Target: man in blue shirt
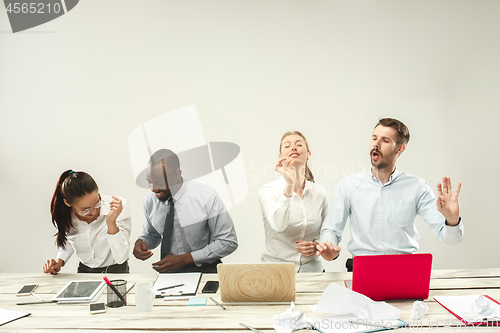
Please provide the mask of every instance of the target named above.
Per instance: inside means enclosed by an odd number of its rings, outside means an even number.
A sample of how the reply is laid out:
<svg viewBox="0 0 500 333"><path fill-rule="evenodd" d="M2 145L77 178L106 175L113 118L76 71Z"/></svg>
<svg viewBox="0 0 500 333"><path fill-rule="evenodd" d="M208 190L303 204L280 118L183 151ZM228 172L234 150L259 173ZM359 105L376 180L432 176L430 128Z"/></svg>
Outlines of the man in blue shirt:
<svg viewBox="0 0 500 333"><path fill-rule="evenodd" d="M415 253L418 249L419 235L414 223L418 213L439 239L448 244L455 244L461 241L463 236L463 225L459 216L459 205L458 198L461 186L460 182L454 194L450 178L444 176L442 184L438 184L438 197L436 198L427 183L422 179L399 171L396 167L397 158L405 151L410 136L408 128L398 120L390 118L381 118L375 127L372 135L370 155L372 167L368 170L345 177L339 184L322 227L320 241L317 246L317 256L321 255L325 260L330 261L336 258L341 250L339 244L348 217L350 221L351 240L348 245L349 252L354 255ZM348 271L352 271L352 258L346 264Z"/></svg>

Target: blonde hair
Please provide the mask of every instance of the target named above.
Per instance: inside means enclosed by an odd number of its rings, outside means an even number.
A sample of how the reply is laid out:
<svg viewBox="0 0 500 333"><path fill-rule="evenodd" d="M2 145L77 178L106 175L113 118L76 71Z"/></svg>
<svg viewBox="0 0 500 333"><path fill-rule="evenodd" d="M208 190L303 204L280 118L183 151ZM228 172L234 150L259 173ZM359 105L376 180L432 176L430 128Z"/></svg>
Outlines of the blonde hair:
<svg viewBox="0 0 500 333"><path fill-rule="evenodd" d="M280 141L280 146L279 151L281 155L281 148L283 140L288 136L292 135L296 135L300 136L303 140L306 146L308 153L309 151L307 140L303 134L301 132L297 131L290 131L292 132L288 132L283 135ZM307 180L314 183L314 177L311 171L308 166L306 160L305 171L305 176L306 180Z"/></svg>

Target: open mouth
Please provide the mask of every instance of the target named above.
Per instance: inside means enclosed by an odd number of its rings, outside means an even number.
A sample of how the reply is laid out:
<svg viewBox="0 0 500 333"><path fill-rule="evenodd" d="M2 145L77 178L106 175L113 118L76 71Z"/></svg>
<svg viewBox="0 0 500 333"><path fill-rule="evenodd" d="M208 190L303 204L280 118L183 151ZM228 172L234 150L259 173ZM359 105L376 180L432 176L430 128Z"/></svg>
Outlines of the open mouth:
<svg viewBox="0 0 500 333"><path fill-rule="evenodd" d="M158 198L162 197L166 195L166 192L164 191L157 191L159 192L155 192L155 194Z"/></svg>
<svg viewBox="0 0 500 333"><path fill-rule="evenodd" d="M288 156L290 157L298 157L301 155L297 153L293 153Z"/></svg>
<svg viewBox="0 0 500 333"><path fill-rule="evenodd" d="M382 157L381 153L377 150L372 150L371 155L371 156L373 160L377 160L381 158Z"/></svg>

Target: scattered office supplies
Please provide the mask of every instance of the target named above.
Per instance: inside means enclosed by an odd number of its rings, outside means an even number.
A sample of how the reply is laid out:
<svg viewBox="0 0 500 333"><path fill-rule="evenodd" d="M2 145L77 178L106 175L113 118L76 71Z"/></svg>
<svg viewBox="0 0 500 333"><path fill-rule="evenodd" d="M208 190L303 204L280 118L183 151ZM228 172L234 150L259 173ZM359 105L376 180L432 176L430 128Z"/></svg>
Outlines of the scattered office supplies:
<svg viewBox="0 0 500 333"><path fill-rule="evenodd" d="M179 296L169 295L164 297L164 301L181 301L190 300L188 299L195 297L193 296Z"/></svg>
<svg viewBox="0 0 500 333"><path fill-rule="evenodd" d="M500 322L500 303L489 296L485 295L479 295L456 296L434 296L434 300L444 307L448 311L466 325L472 325L476 326L480 325L493 326L499 326Z"/></svg>
<svg viewBox="0 0 500 333"><path fill-rule="evenodd" d="M106 307L105 303L101 302L97 303L90 303L89 306L89 312L92 314L105 313L106 311Z"/></svg>
<svg viewBox="0 0 500 333"><path fill-rule="evenodd" d="M206 304L207 298L203 298L193 297L188 300L187 306L205 306Z"/></svg>
<svg viewBox="0 0 500 333"><path fill-rule="evenodd" d="M133 288L136 284L135 282L123 295L124 296L128 294Z"/></svg>
<svg viewBox="0 0 500 333"><path fill-rule="evenodd" d="M29 305L40 304L57 303L57 300L45 300L41 301L27 302L16 303L18 304L16 305Z"/></svg>
<svg viewBox="0 0 500 333"><path fill-rule="evenodd" d="M260 263L256 264L218 264L217 268L220 285L221 300L224 302L289 302L295 300L295 265L292 263Z"/></svg>
<svg viewBox="0 0 500 333"><path fill-rule="evenodd" d="M219 287L219 282L217 281L207 281L205 285L202 290L202 293L216 293Z"/></svg>
<svg viewBox="0 0 500 333"><path fill-rule="evenodd" d="M33 292L32 291L31 295L37 298L41 301L44 301L44 299L43 299L39 296Z"/></svg>
<svg viewBox="0 0 500 333"><path fill-rule="evenodd" d="M101 280L85 280L81 281L71 281L66 284L52 299L57 301L60 303L85 303L96 302L103 293L106 285L105 281Z"/></svg>
<svg viewBox="0 0 500 333"><path fill-rule="evenodd" d="M0 309L0 326L15 320L25 317L30 315L30 313L27 313L9 310L4 309Z"/></svg>
<svg viewBox="0 0 500 333"><path fill-rule="evenodd" d="M324 291L319 300L314 312L329 313L338 315L347 314L352 314L351 318L367 319L371 320L376 319L393 320L398 319L401 315L401 311L393 306L384 302L375 302L366 296L334 283L331 283Z"/></svg>
<svg viewBox="0 0 500 333"><path fill-rule="evenodd" d="M255 332L261 333L265 333L264 332L254 328L242 323L238 323L241 324L239 325Z"/></svg>
<svg viewBox="0 0 500 333"><path fill-rule="evenodd" d="M212 298L213 297L210 297L208 298L218 306L222 308L224 311L225 309L225 307L223 306Z"/></svg>
<svg viewBox="0 0 500 333"><path fill-rule="evenodd" d="M37 284L28 284L30 285L25 285L20 289L16 295L17 296L27 296L32 294L35 289L40 285Z"/></svg>
<svg viewBox="0 0 500 333"><path fill-rule="evenodd" d="M352 290L367 296L376 301L391 300L400 300L415 299L422 300L428 298L432 263L432 254L397 254L395 255L376 255L356 256L353 260L353 271ZM346 280L346 287L350 283Z"/></svg>
<svg viewBox="0 0 500 333"><path fill-rule="evenodd" d="M183 284L176 284L178 285L174 285L161 288L157 289L157 291L162 291L175 288L180 287L185 285Z"/></svg>
<svg viewBox="0 0 500 333"><path fill-rule="evenodd" d="M120 307L126 305L126 298L121 294L126 292L126 285L127 281L122 279L110 281L105 275L103 279L108 286L107 297L107 307Z"/></svg>
<svg viewBox="0 0 500 333"><path fill-rule="evenodd" d="M196 297L197 295L198 288L201 278L201 273L197 272L192 273L163 273L159 274L153 286L153 289L157 297L173 297L171 298L180 297Z"/></svg>

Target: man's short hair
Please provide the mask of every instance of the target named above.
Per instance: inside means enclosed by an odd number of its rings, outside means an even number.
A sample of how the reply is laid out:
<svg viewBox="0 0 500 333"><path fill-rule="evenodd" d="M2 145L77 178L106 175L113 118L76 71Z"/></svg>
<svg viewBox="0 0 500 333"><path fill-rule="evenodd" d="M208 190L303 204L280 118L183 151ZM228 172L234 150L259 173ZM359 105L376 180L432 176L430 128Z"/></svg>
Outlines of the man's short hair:
<svg viewBox="0 0 500 333"><path fill-rule="evenodd" d="M166 168L173 171L176 170L180 169L180 162L178 156L172 151L168 149L161 149L157 151L152 155L151 156L149 160L149 166L153 166L159 163L163 160Z"/></svg>
<svg viewBox="0 0 500 333"><path fill-rule="evenodd" d="M406 144L409 142L410 136L409 130L405 124L398 120L393 118L380 118L378 122L375 127L375 128L380 125L382 126L395 128L394 129L398 132L397 143L398 145L403 143Z"/></svg>

